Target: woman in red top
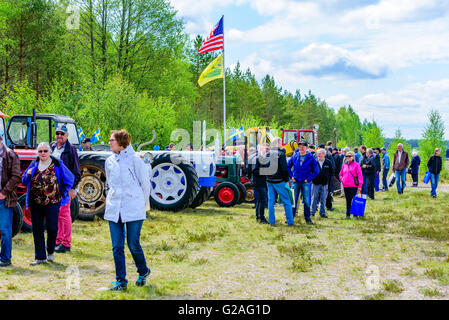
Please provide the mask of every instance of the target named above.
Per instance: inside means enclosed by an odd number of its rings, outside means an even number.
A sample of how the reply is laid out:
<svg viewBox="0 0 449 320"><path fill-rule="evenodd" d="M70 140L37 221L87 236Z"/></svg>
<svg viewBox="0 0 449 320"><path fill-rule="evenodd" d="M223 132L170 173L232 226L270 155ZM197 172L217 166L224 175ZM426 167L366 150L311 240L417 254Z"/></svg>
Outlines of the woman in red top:
<svg viewBox="0 0 449 320"><path fill-rule="evenodd" d="M341 169L340 174L340 180L343 185L346 199L346 218L349 219L350 217L350 212L353 198L357 193L361 193L363 182L363 178L362 171L360 166L354 159L354 154L352 151L348 151L345 156L346 160Z"/></svg>

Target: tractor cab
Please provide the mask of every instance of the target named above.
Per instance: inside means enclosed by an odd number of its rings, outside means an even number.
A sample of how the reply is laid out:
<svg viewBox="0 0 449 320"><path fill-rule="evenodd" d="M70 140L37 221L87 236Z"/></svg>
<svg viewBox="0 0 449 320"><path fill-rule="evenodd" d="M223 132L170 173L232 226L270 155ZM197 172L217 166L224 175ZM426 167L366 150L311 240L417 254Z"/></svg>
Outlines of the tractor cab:
<svg viewBox="0 0 449 320"><path fill-rule="evenodd" d="M315 145L316 141L315 136L315 130L293 129L282 129L282 143L286 151L286 156L291 157L298 146L298 142L302 141L306 141L310 145Z"/></svg>
<svg viewBox="0 0 449 320"><path fill-rule="evenodd" d="M55 140L55 130L58 125L66 125L69 134L68 141L77 148L79 148L80 144L75 121L71 118L63 115L43 114L39 114L34 117L30 115L22 115L14 115L8 122L6 131L3 135L4 140L9 148L10 147L18 152L18 149L36 149L37 145L42 142L46 142L50 143Z"/></svg>

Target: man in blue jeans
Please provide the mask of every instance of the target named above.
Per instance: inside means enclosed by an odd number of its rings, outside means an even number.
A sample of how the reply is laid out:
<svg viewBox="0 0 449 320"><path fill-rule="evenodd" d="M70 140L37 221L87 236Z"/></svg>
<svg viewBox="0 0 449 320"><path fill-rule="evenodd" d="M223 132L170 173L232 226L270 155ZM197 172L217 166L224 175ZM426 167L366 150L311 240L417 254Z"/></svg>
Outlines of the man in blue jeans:
<svg viewBox="0 0 449 320"><path fill-rule="evenodd" d="M437 195L436 191L438 186L440 174L442 170L442 166L441 149L436 147L434 155L431 156L428 161L427 164L428 169L431 175L431 193L430 193L433 198L437 198Z"/></svg>
<svg viewBox="0 0 449 320"><path fill-rule="evenodd" d="M382 156L382 162L383 166L382 173L382 177L383 191L388 191L388 183L387 181L388 173L390 169L390 159L388 153L386 152L386 148L382 148L381 150Z"/></svg>
<svg viewBox="0 0 449 320"><path fill-rule="evenodd" d="M1 240L0 263L0 267L5 267L11 265L12 249L12 234L13 208L17 203L17 186L21 180L20 161L16 153L3 144L2 136L0 134L0 233Z"/></svg>
<svg viewBox="0 0 449 320"><path fill-rule="evenodd" d="M281 138L276 138L272 140L272 147L270 151L267 155L269 162L269 167L260 168L260 175L267 175L268 201L269 217L268 221L271 226L275 225L275 210L274 208L276 195L277 193L284 206L285 214L288 226L293 226L294 224L292 208L290 198L287 190L289 178L289 172L287 166L285 151L282 147Z"/></svg>
<svg viewBox="0 0 449 320"><path fill-rule="evenodd" d="M397 188L398 194L403 194L404 189L406 185L406 175L407 169L410 163L409 159L408 152L403 149L403 146L400 142L397 146L397 150L394 155L393 168L393 172L395 173L397 182Z"/></svg>
<svg viewBox="0 0 449 320"><path fill-rule="evenodd" d="M293 212L296 213L299 199L299 194L302 193L304 205L304 217L307 224L313 224L313 223L310 217L311 193L311 184L313 179L319 174L320 170L317 162L311 153L310 154L307 150L308 143L304 141L300 141L299 146L299 152L295 153L290 159L288 163L288 172L295 186L295 207Z"/></svg>

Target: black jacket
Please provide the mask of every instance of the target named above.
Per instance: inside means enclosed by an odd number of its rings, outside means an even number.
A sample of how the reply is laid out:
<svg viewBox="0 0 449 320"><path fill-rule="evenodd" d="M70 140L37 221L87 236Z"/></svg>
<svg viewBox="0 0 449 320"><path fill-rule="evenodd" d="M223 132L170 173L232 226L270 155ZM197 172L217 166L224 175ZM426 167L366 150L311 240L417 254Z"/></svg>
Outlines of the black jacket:
<svg viewBox="0 0 449 320"><path fill-rule="evenodd" d="M288 182L289 180L289 176L287 163L285 151L284 149L272 148L267 155L268 161L269 166L264 170L267 174L267 182L273 183Z"/></svg>
<svg viewBox="0 0 449 320"><path fill-rule="evenodd" d="M325 159L323 164L321 168L320 169L319 174L312 180L313 184L318 185L328 185L330 182L331 178L334 173L330 160L326 159ZM318 160L318 167L320 166Z"/></svg>
<svg viewBox="0 0 449 320"><path fill-rule="evenodd" d="M265 168L269 166L268 158L262 156L257 152L249 156L248 161L247 174L249 178L256 188L261 188L266 187L266 182L268 176L261 174L261 168Z"/></svg>
<svg viewBox="0 0 449 320"><path fill-rule="evenodd" d="M68 142L70 141L67 140L64 147L64 150L61 155L60 159L69 170L74 174L75 178L75 180L72 188L75 189L78 185L81 179L81 173L79 159L77 151L75 147ZM54 142L51 146L52 151L54 151L58 143Z"/></svg>
<svg viewBox="0 0 449 320"><path fill-rule="evenodd" d="M427 166L430 172L434 174L438 174L441 172L442 168L442 160L441 156L436 156L434 155L430 157L427 163Z"/></svg>
<svg viewBox="0 0 449 320"><path fill-rule="evenodd" d="M376 167L376 172L380 172L381 170L381 162L380 155L376 153L374 153L373 156L375 161Z"/></svg>
<svg viewBox="0 0 449 320"><path fill-rule="evenodd" d="M376 171L377 166L373 155L367 157L365 153L365 156L362 161L362 172L366 175L373 175L377 172ZM363 165L365 165L368 167L364 168L363 169Z"/></svg>

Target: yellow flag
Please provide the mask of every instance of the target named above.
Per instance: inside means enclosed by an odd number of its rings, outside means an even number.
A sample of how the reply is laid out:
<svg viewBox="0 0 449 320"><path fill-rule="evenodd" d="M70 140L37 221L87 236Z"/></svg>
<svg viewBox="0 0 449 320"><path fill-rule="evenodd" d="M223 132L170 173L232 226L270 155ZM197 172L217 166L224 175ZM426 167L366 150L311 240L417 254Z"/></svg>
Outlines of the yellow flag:
<svg viewBox="0 0 449 320"><path fill-rule="evenodd" d="M205 84L211 81L219 78L223 78L223 56L221 53L217 58L210 63L202 73L198 79L198 83L201 87Z"/></svg>

